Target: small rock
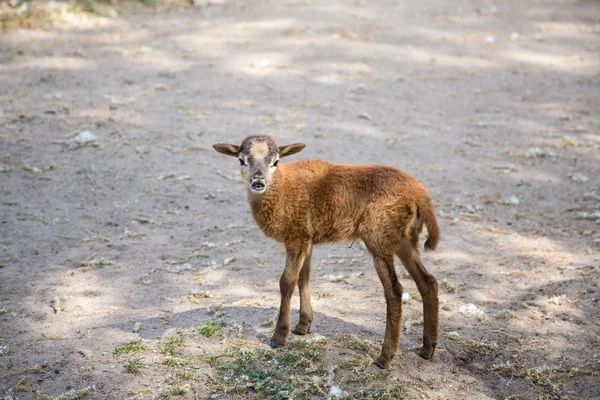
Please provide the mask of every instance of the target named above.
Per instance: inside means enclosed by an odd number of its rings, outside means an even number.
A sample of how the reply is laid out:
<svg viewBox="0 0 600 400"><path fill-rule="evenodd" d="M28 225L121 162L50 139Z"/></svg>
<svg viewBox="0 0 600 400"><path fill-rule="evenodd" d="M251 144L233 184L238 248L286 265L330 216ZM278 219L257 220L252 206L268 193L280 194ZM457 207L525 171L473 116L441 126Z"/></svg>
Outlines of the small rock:
<svg viewBox="0 0 600 400"><path fill-rule="evenodd" d="M358 118L364 119L370 121L372 120L372 116L369 113L365 112L358 115Z"/></svg>
<svg viewBox="0 0 600 400"><path fill-rule="evenodd" d="M344 391L339 387L335 385L333 385L330 390L329 395L330 397L335 398L345 396L347 393Z"/></svg>
<svg viewBox="0 0 600 400"><path fill-rule="evenodd" d="M135 333L139 333L140 330L143 324L140 322L135 322L134 327L133 325L132 332Z"/></svg>
<svg viewBox="0 0 600 400"><path fill-rule="evenodd" d="M93 354L93 352L89 350L85 349L79 349L78 352L80 354L84 357L88 358L92 358Z"/></svg>
<svg viewBox="0 0 600 400"><path fill-rule="evenodd" d="M560 305L564 303L569 303L572 301L564 294L560 295L556 295L552 297L550 297L548 301L553 304Z"/></svg>
<svg viewBox="0 0 600 400"><path fill-rule="evenodd" d="M228 258L223 261L223 266L226 266L236 261L237 257L238 256L233 256Z"/></svg>
<svg viewBox="0 0 600 400"><path fill-rule="evenodd" d="M578 212L576 219L592 220L597 222L595 223L600 223L600 209L595 211L591 213L587 212Z"/></svg>
<svg viewBox="0 0 600 400"><path fill-rule="evenodd" d="M55 314L59 314L60 312L65 310L65 307L61 304L58 296L54 298L52 302L52 306L55 312Z"/></svg>
<svg viewBox="0 0 600 400"><path fill-rule="evenodd" d="M446 332L445 335L450 338L453 339L460 337L460 335L459 333L455 331L450 331L452 332Z"/></svg>
<svg viewBox="0 0 600 400"><path fill-rule="evenodd" d="M575 173L577 174L571 175L571 180L577 183L585 183L589 181L589 177L586 176L579 173Z"/></svg>
<svg viewBox="0 0 600 400"><path fill-rule="evenodd" d="M195 297L200 298L212 298L213 296L209 291L197 288L190 290L190 294Z"/></svg>
<svg viewBox="0 0 600 400"><path fill-rule="evenodd" d="M498 200L499 205L500 204L507 205L516 205L520 204L520 202L518 198L516 196L512 195L510 197Z"/></svg>
<svg viewBox="0 0 600 400"><path fill-rule="evenodd" d="M365 272L357 272L353 273L344 273L330 274L325 276L325 279L331 282L339 282L344 281L342 282L348 283L353 280L365 274L363 273Z"/></svg>
<svg viewBox="0 0 600 400"><path fill-rule="evenodd" d="M98 147L99 145L98 141L98 137L93 133L87 130L85 130L68 139L65 143L70 150L74 150L82 147L89 146Z"/></svg>
<svg viewBox="0 0 600 400"><path fill-rule="evenodd" d="M412 300L412 296L408 292L404 292L402 296L402 303L406 303Z"/></svg>
<svg viewBox="0 0 600 400"><path fill-rule="evenodd" d="M309 343L318 343L322 342L327 341L327 337L324 336L319 334L314 334L311 338L306 341Z"/></svg>
<svg viewBox="0 0 600 400"><path fill-rule="evenodd" d="M181 265L169 266L165 269L169 272L174 273L179 273L183 271L190 270L193 268L190 263L188 263Z"/></svg>
<svg viewBox="0 0 600 400"><path fill-rule="evenodd" d="M481 317L485 315L485 312L478 308L476 305L472 304L467 304L469 305L462 306L459 310L460 313L468 317Z"/></svg>
<svg viewBox="0 0 600 400"><path fill-rule="evenodd" d="M529 148L523 155L527 158L556 157L556 153L554 151L550 150L544 150L539 147L532 147L534 148Z"/></svg>
<svg viewBox="0 0 600 400"><path fill-rule="evenodd" d="M157 175L157 180L165 180L171 178L175 178L177 175L175 173L171 172L167 173L164 173L158 176Z"/></svg>

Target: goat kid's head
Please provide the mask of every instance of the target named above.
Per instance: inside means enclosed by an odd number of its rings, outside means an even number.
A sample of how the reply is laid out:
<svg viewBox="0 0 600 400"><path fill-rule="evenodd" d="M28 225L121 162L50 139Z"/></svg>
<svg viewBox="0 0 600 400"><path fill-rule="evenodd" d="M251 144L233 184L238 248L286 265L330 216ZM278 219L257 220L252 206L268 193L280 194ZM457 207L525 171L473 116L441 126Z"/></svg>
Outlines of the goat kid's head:
<svg viewBox="0 0 600 400"><path fill-rule="evenodd" d="M265 193L272 180L277 170L279 159L299 152L304 149L305 145L299 143L282 146L277 146L275 140L269 136L247 136L239 146L225 143L219 143L212 145L217 152L230 156L237 157L240 163L242 172L243 179L248 188L251 193L258 195Z"/></svg>

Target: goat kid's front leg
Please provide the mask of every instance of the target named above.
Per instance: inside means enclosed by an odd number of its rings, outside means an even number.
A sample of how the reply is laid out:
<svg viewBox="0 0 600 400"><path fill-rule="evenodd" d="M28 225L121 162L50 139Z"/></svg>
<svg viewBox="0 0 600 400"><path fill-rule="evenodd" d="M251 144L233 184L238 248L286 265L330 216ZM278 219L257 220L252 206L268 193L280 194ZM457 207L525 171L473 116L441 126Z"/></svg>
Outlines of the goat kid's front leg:
<svg viewBox="0 0 600 400"><path fill-rule="evenodd" d="M309 251L310 244L301 246L286 246L286 266L280 280L280 285L281 301L278 319L275 331L272 337L270 347L277 348L285 345L290 329L290 308L291 298L298 282L300 272L306 256Z"/></svg>
<svg viewBox="0 0 600 400"><path fill-rule="evenodd" d="M309 333L313 318L313 314L309 289L309 283L311 266L312 250L312 245L311 245L304 260L299 276L298 285L300 300L300 313L299 321L296 327L293 331L294 334L303 335Z"/></svg>

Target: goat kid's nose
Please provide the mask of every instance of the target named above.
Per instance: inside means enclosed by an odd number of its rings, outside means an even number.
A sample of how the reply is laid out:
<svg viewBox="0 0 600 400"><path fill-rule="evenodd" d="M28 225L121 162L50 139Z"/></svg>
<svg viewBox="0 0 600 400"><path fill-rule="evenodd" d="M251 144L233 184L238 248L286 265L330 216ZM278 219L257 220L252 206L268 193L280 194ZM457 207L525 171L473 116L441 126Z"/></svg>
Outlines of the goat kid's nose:
<svg viewBox="0 0 600 400"><path fill-rule="evenodd" d="M264 179L264 177L262 173L257 173L253 175L252 179L255 180L260 179Z"/></svg>

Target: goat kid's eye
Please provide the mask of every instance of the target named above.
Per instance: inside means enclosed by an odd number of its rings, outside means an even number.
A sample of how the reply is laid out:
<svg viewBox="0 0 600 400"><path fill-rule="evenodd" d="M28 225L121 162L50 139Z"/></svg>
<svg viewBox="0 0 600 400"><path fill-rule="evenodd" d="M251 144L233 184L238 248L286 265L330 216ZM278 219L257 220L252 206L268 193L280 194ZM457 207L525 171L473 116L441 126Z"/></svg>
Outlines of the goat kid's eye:
<svg viewBox="0 0 600 400"><path fill-rule="evenodd" d="M278 163L279 160L277 160L273 163L272 167L277 167Z"/></svg>
<svg viewBox="0 0 600 400"><path fill-rule="evenodd" d="M244 161L243 159L239 159L240 165L243 166L247 166L247 165Z"/></svg>

